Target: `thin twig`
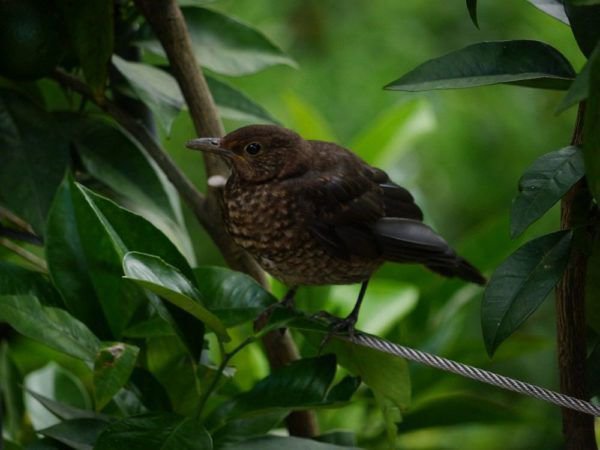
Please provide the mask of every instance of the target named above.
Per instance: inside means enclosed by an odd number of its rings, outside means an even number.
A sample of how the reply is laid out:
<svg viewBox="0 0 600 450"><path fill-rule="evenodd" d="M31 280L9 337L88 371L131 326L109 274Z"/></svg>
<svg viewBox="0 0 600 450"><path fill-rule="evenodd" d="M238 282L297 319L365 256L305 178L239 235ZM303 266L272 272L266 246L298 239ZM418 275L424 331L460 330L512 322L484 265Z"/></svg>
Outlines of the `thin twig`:
<svg viewBox="0 0 600 450"><path fill-rule="evenodd" d="M44 273L48 273L48 268L45 260L32 253L25 249L19 246L10 240L6 238L0 238L0 245L6 248L19 256L37 268Z"/></svg>
<svg viewBox="0 0 600 450"><path fill-rule="evenodd" d="M43 246L43 240L35 234L25 231L17 230L12 228L6 227L0 224L0 235L12 239L17 240L39 246Z"/></svg>
<svg viewBox="0 0 600 450"><path fill-rule="evenodd" d="M0 219L5 219L10 222L16 226L20 229L28 232L33 233L33 229L32 229L31 225L11 211L4 207L0 206Z"/></svg>
<svg viewBox="0 0 600 450"><path fill-rule="evenodd" d="M201 416L207 401L211 394L215 389L227 365L234 356L245 347L257 339L253 336L249 336L230 352L224 354L221 363L217 369L217 372L208 388L204 392L197 406L194 418L199 419Z"/></svg>

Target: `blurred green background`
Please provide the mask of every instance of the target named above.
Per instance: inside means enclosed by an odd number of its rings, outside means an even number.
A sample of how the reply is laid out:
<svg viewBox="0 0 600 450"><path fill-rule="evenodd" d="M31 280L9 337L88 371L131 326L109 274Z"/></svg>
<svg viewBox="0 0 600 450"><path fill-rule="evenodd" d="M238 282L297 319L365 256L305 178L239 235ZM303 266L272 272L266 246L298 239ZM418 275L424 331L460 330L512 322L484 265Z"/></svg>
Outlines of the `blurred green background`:
<svg viewBox="0 0 600 450"><path fill-rule="evenodd" d="M475 42L487 40L538 39L558 48L578 70L584 62L568 27L523 1L479 2L480 31L471 24L463 1L323 0L221 0L210 5L259 28L298 61L298 69L280 65L247 77L226 79L268 109L281 123L308 138L333 140L358 152L365 160L388 171L396 181L412 191L425 212L426 220L487 274L522 243L536 236L558 229L558 207L514 242L508 235L508 215L521 173L541 154L568 145L574 121L573 109L557 117L554 112L562 93L506 86L422 93L403 93L383 90L383 86L425 61ZM358 327L409 345L557 390L554 332L554 305L551 297L491 360L485 352L480 329L481 289L440 278L421 269L389 265L380 270L370 288ZM414 401L399 429L402 448L495 449L549 449L561 447L560 414L558 408L424 367L411 365ZM359 434L359 443L370 448L385 448L382 418L373 398L366 392L360 392L365 399L341 411L319 411L322 429L352 429ZM301 290L301 307L311 311L325 310L346 315L354 302L358 286ZM198 156L182 151L183 141L195 136L189 119L184 113L175 123L173 135L164 142L198 183L203 183ZM242 354L237 362L244 385L266 373L266 364L256 362L260 352ZM219 258L202 238L195 243L199 263L219 263ZM226 122L229 131L243 123Z"/></svg>

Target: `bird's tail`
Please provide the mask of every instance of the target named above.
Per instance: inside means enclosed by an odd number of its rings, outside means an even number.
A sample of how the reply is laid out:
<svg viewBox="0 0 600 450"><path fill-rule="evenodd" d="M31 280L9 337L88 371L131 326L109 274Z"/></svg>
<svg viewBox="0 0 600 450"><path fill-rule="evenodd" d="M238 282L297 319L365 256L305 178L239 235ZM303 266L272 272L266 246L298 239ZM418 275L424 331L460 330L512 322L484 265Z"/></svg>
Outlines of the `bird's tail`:
<svg viewBox="0 0 600 450"><path fill-rule="evenodd" d="M442 264L438 263L434 264L426 264L426 267L432 271L447 277L458 277L466 281L472 282L481 285L485 285L487 280L480 272L479 270L462 257L458 256L453 261L449 261Z"/></svg>
<svg viewBox="0 0 600 450"><path fill-rule="evenodd" d="M457 255L444 239L422 222L415 220L400 218L382 218L374 224L372 230L386 260L403 263L420 263L435 272L447 277L458 277L470 282L481 284L485 284L486 280L477 268L476 268L463 258Z"/></svg>

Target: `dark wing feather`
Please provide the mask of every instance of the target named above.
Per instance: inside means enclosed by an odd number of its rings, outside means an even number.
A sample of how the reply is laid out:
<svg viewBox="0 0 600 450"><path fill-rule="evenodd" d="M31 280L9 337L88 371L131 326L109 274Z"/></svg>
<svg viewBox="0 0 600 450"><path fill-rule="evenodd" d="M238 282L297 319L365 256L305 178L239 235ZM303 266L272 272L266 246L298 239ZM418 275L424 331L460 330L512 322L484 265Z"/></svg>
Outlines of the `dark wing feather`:
<svg viewBox="0 0 600 450"><path fill-rule="evenodd" d="M390 180L384 171L370 167L350 152L334 144L319 142L319 151L325 153L335 152L336 157L316 157L315 170L304 175L297 184L302 193L312 200L313 209L307 212L309 229L331 254L339 258L348 259L353 255L369 258L378 258L398 262L423 264L431 270L446 276L457 276L476 283L486 283L478 270L456 254L443 238L422 222L423 214L408 191Z"/></svg>

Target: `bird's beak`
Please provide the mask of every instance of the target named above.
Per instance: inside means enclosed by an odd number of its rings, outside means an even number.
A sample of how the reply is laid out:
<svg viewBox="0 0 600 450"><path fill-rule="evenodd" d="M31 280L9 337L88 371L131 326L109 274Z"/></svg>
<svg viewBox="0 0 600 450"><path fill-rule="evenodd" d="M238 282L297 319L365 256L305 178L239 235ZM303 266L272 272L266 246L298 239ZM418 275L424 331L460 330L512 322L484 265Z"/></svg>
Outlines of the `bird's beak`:
<svg viewBox="0 0 600 450"><path fill-rule="evenodd" d="M213 153L228 158L232 158L236 154L230 150L220 147L221 142L221 138L199 138L188 141L186 144L186 147L193 150L199 150L205 152Z"/></svg>

